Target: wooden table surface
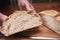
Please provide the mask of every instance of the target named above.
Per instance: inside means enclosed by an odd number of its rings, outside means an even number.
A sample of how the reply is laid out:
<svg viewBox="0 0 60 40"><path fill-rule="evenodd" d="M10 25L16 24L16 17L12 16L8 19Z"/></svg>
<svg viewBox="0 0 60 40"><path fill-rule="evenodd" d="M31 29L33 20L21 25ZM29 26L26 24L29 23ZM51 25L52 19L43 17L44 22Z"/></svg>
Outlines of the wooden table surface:
<svg viewBox="0 0 60 40"><path fill-rule="evenodd" d="M10 40L21 40L23 39L26 40L24 39L29 40L28 38L21 38L21 36L34 36L45 37L49 37L60 38L60 35L54 32L45 26L39 26L39 27L27 30L23 32L21 32L11 36L12 38L13 36L13 39ZM59 7L60 5L59 3L36 3L38 4L33 4L33 5L37 12L44 10L53 9L59 11L60 11ZM5 14L8 15L10 15L12 13L14 13L12 12L18 8L10 7L11 8L7 7L9 8L2 11L1 9L0 11ZM7 40L11 38L9 37L1 37L0 39L3 40ZM18 37L19 38L14 38L15 37L14 36Z"/></svg>

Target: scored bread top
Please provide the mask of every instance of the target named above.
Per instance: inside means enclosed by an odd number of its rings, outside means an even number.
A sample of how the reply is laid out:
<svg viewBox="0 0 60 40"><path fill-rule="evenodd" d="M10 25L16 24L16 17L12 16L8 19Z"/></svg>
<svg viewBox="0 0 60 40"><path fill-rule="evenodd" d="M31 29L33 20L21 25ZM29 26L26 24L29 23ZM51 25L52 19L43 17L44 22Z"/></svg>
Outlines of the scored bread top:
<svg viewBox="0 0 60 40"><path fill-rule="evenodd" d="M1 33L5 35L5 36L9 36L16 33L29 29L36 27L41 25L42 23L40 16L37 16L37 15L33 13L29 13L26 11L15 11L14 13L10 15L8 20L7 20L3 23L3 27Z"/></svg>
<svg viewBox="0 0 60 40"><path fill-rule="evenodd" d="M48 15L53 17L58 21L60 22L60 12L53 10L47 10L40 12L40 13Z"/></svg>
<svg viewBox="0 0 60 40"><path fill-rule="evenodd" d="M47 15L53 16L53 17L57 15L59 12L58 12L54 10L46 10L41 12L39 12Z"/></svg>

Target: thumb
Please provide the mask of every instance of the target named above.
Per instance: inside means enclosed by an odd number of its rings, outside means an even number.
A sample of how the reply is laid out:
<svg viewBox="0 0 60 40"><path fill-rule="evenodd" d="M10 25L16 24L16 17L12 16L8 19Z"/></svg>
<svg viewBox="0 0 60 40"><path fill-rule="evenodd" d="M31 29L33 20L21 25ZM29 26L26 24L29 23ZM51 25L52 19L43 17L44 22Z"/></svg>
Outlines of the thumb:
<svg viewBox="0 0 60 40"><path fill-rule="evenodd" d="M0 20L2 21L4 21L9 17L5 15L1 13L0 13Z"/></svg>
<svg viewBox="0 0 60 40"><path fill-rule="evenodd" d="M6 16L3 16L2 21L4 21L8 19L8 16L4 15Z"/></svg>

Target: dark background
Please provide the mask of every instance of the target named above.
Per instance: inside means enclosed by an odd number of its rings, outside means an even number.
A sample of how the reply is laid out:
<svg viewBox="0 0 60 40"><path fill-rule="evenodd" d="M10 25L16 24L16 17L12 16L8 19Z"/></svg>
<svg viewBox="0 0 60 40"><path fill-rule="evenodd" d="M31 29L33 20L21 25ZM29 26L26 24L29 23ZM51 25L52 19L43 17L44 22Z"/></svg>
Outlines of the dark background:
<svg viewBox="0 0 60 40"><path fill-rule="evenodd" d="M37 3L44 2L60 2L60 0L32 0L33 3Z"/></svg>
<svg viewBox="0 0 60 40"><path fill-rule="evenodd" d="M5 7L9 5L10 3L10 1L8 0L0 0L0 8L3 7Z"/></svg>
<svg viewBox="0 0 60 40"><path fill-rule="evenodd" d="M11 4L11 0L0 0L0 8L3 7L5 7ZM60 2L60 0L30 0L28 0L33 2L31 3L36 3L47 2ZM15 2L16 4L15 0L12 0L13 5ZM18 0L16 0L16 1L17 1Z"/></svg>

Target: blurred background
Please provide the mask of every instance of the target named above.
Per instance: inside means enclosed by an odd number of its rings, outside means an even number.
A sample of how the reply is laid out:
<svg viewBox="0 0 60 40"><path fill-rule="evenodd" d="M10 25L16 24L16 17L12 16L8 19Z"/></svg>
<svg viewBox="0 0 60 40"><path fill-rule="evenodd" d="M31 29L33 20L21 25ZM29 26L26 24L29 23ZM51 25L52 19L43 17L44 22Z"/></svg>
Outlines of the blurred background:
<svg viewBox="0 0 60 40"><path fill-rule="evenodd" d="M43 10L47 10L52 9L59 11L60 11L60 7L59 9L60 5L60 0L28 0L34 7L37 12L39 12ZM17 0L0 0L0 12L5 13L3 14L9 15L15 10L20 9L18 7ZM13 9L12 10L12 8L13 8Z"/></svg>

